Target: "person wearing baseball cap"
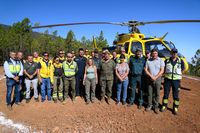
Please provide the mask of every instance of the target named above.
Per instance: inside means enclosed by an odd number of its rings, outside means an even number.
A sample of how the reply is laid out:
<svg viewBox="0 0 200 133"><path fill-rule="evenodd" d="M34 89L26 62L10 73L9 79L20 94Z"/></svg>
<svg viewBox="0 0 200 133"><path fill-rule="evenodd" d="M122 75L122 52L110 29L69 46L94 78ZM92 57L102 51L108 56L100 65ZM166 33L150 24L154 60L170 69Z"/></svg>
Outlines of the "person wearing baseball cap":
<svg viewBox="0 0 200 133"><path fill-rule="evenodd" d="M143 105L143 93L142 82L143 72L144 74L145 59L142 55L142 51L141 49L137 49L135 55L136 56L130 56L129 66L130 68L130 82L131 92L129 100L129 105L127 106L132 106L134 104L136 97L136 88L138 85L138 91L139 95L138 100L138 109L141 109Z"/></svg>
<svg viewBox="0 0 200 133"><path fill-rule="evenodd" d="M178 57L178 50L175 48L174 47L171 51L171 56L170 58L165 60L164 83L164 89L163 104L161 110L161 112L163 112L167 109L169 93L170 93L170 89L172 86L173 98L174 101L173 106L173 111L174 115L176 115L178 114L179 100L180 82L182 78L182 73L184 70L184 64L182 59Z"/></svg>
<svg viewBox="0 0 200 133"><path fill-rule="evenodd" d="M100 76L101 92L101 102L104 102L105 97L107 94L107 98L106 100L108 104L111 104L112 89L114 77L115 64L113 60L110 59L110 52L108 50L104 50L103 53L104 53L104 57L101 62L100 67L100 74L101 72Z"/></svg>

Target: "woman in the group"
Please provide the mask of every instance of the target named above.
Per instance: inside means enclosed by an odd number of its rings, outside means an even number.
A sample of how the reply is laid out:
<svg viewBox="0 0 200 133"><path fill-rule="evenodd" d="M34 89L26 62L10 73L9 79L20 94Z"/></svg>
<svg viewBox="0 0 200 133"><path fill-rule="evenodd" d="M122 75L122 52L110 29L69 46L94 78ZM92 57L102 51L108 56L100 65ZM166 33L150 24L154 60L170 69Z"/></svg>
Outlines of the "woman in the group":
<svg viewBox="0 0 200 133"><path fill-rule="evenodd" d="M54 78L53 97L54 102L57 102L57 99L59 99L62 103L63 99L63 75L62 62L61 64L59 56L55 56L57 57L54 57L54 64L53 62L54 70ZM58 98L57 97L58 95Z"/></svg>
<svg viewBox="0 0 200 133"><path fill-rule="evenodd" d="M129 68L128 63L125 62L125 56L126 55L122 54L120 56L120 61L116 66L115 72L117 77L117 103L115 104L119 105L121 97L121 91L123 91L122 102L123 106L124 105L126 104L127 92L128 82L129 82L128 78Z"/></svg>
<svg viewBox="0 0 200 133"><path fill-rule="evenodd" d="M90 99L92 103L94 103L95 97L95 93L96 85L98 82L97 69L95 65L94 64L93 60L90 57L87 61L87 64L85 68L84 78L83 83L85 86L85 90L86 104L89 104L90 103ZM90 94L91 91L91 96Z"/></svg>

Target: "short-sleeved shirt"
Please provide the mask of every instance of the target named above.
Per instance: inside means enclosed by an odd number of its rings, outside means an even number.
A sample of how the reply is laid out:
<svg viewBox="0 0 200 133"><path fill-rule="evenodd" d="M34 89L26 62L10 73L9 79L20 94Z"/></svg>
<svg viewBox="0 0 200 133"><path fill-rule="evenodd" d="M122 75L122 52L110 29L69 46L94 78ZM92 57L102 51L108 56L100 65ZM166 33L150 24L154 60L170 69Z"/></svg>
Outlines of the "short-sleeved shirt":
<svg viewBox="0 0 200 133"><path fill-rule="evenodd" d="M129 67L127 63L125 63L125 66L123 66L118 63L116 66L116 69L121 77L123 75L128 71L129 71ZM128 76L125 76L127 77L123 80L127 80L128 78Z"/></svg>
<svg viewBox="0 0 200 133"><path fill-rule="evenodd" d="M163 60L162 59L158 57L157 59L149 58L151 59L147 60L146 64L145 68L146 67L149 72L150 72L152 76L156 76L160 71L160 70L163 66L164 69L165 64Z"/></svg>
<svg viewBox="0 0 200 133"><path fill-rule="evenodd" d="M38 68L38 63L34 62L30 64L31 63L26 62L24 65L24 70L26 70L26 72L30 75L34 74L35 72ZM36 74L32 79L36 78L37 76ZM27 75L26 78L28 78Z"/></svg>

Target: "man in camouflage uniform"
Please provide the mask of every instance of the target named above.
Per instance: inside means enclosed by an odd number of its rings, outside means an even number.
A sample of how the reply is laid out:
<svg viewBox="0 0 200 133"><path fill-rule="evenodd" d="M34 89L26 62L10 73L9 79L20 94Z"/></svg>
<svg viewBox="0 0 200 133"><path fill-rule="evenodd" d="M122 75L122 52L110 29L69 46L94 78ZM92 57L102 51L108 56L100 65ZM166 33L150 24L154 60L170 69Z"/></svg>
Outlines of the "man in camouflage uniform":
<svg viewBox="0 0 200 133"><path fill-rule="evenodd" d="M105 50L105 57L102 61L101 65L100 66L100 73L101 73L100 77L101 93L101 99L102 103L105 97L105 92L107 96L107 103L110 104L110 98L112 94L112 90L114 75L115 64L113 60L110 59L110 54L108 50ZM107 91L106 89L107 87Z"/></svg>

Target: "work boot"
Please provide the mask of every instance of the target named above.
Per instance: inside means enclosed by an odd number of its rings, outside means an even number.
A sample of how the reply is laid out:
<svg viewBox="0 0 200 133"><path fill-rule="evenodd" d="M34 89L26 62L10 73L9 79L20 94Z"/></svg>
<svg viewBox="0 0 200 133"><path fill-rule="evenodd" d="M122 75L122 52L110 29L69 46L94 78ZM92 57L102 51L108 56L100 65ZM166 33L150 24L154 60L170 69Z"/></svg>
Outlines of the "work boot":
<svg viewBox="0 0 200 133"><path fill-rule="evenodd" d="M118 101L117 100L116 105L120 105L120 102Z"/></svg>
<svg viewBox="0 0 200 133"><path fill-rule="evenodd" d="M162 106L161 110L159 111L164 112L166 111L166 106Z"/></svg>
<svg viewBox="0 0 200 133"><path fill-rule="evenodd" d="M134 103L130 103L126 106L130 107L134 105Z"/></svg>
<svg viewBox="0 0 200 133"><path fill-rule="evenodd" d="M157 114L159 114L159 108L158 107L154 109L154 112Z"/></svg>
<svg viewBox="0 0 200 133"><path fill-rule="evenodd" d="M143 105L139 104L138 109L141 110L142 108L142 106Z"/></svg>
<svg viewBox="0 0 200 133"><path fill-rule="evenodd" d="M72 103L75 103L76 101L76 99L74 98L72 98Z"/></svg>
<svg viewBox="0 0 200 133"><path fill-rule="evenodd" d="M64 98L60 97L57 99L62 102L64 100L62 99Z"/></svg>
<svg viewBox="0 0 200 133"><path fill-rule="evenodd" d="M67 102L65 98L62 103L62 104L66 104Z"/></svg>
<svg viewBox="0 0 200 133"><path fill-rule="evenodd" d="M175 115L178 115L178 108L175 107L173 111L174 116Z"/></svg>
<svg viewBox="0 0 200 133"><path fill-rule="evenodd" d="M26 103L29 103L30 101L30 99L26 99Z"/></svg>
<svg viewBox="0 0 200 133"><path fill-rule="evenodd" d="M126 102L124 101L122 101L122 105L126 105Z"/></svg>
<svg viewBox="0 0 200 133"><path fill-rule="evenodd" d="M49 101L51 101L51 98L46 99Z"/></svg>
<svg viewBox="0 0 200 133"><path fill-rule="evenodd" d="M110 106L111 102L110 98L107 98L107 102Z"/></svg>
<svg viewBox="0 0 200 133"><path fill-rule="evenodd" d="M90 103L88 99L86 102L86 106L87 105Z"/></svg>
<svg viewBox="0 0 200 133"><path fill-rule="evenodd" d="M11 111L12 111L12 107L9 103L9 105L7 105L8 110Z"/></svg>
<svg viewBox="0 0 200 133"><path fill-rule="evenodd" d="M34 98L35 102L39 102L39 99L38 98Z"/></svg>
<svg viewBox="0 0 200 133"><path fill-rule="evenodd" d="M57 99L52 100L55 102L53 103L57 103Z"/></svg>
<svg viewBox="0 0 200 133"><path fill-rule="evenodd" d="M100 100L102 104L104 101L104 97L103 98L102 96Z"/></svg>
<svg viewBox="0 0 200 133"><path fill-rule="evenodd" d="M148 107L144 110L148 112L151 111L152 107L153 106L146 106Z"/></svg>
<svg viewBox="0 0 200 133"><path fill-rule="evenodd" d="M16 103L15 104L19 106L20 105L22 104L18 102Z"/></svg>
<svg viewBox="0 0 200 133"><path fill-rule="evenodd" d="M64 102L63 101L62 97L60 100L59 98L60 102Z"/></svg>
<svg viewBox="0 0 200 133"><path fill-rule="evenodd" d="M91 103L94 103L95 101L96 100L91 100Z"/></svg>
<svg viewBox="0 0 200 133"><path fill-rule="evenodd" d="M41 102L45 102L45 99L41 99Z"/></svg>

